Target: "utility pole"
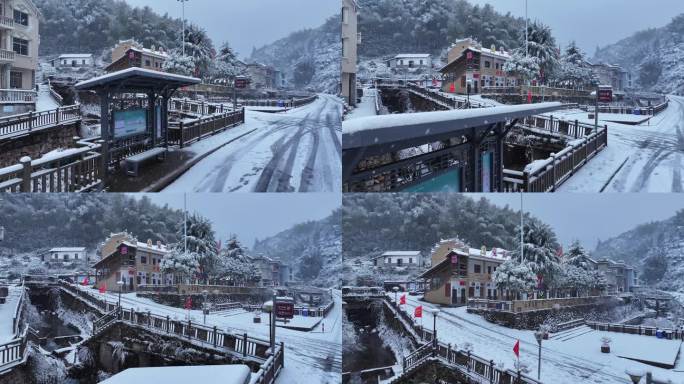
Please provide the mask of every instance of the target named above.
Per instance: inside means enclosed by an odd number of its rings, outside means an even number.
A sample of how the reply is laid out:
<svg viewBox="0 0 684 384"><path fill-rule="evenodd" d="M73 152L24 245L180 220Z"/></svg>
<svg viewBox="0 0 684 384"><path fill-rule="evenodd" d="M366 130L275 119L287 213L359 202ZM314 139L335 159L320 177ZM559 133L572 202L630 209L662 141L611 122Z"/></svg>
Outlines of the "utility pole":
<svg viewBox="0 0 684 384"><path fill-rule="evenodd" d="M520 197L520 262L524 261L523 260L524 244L523 234L524 236L523 221L523 193L521 190Z"/></svg>
<svg viewBox="0 0 684 384"><path fill-rule="evenodd" d="M526 58L528 57L529 53L529 49L528 30L528 25L529 21L528 14L528 0L525 0L525 38L526 54Z"/></svg>
<svg viewBox="0 0 684 384"><path fill-rule="evenodd" d="M176 0L182 3L182 21L183 25L182 36L182 53L184 59L186 57L185 44L185 31L186 27L185 8L185 3L190 0Z"/></svg>

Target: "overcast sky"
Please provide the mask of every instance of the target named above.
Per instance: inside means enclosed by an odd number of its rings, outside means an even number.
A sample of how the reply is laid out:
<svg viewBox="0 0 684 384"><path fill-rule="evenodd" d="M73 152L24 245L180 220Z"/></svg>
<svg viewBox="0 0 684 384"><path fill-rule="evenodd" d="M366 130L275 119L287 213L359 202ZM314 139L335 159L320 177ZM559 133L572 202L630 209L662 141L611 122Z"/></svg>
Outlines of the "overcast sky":
<svg viewBox="0 0 684 384"><path fill-rule="evenodd" d="M653 221L667 219L675 215L678 210L684 209L684 197L680 194L657 194L645 193L643 194L529 194L523 196L523 205L525 212L529 212L553 227L559 240L563 244L565 249L576 239L581 241L585 248L594 250L598 239L605 240L632 229L638 225ZM486 196L491 202L502 207L508 204L512 209L519 210L520 204L520 194L491 194ZM471 197L478 199L483 195L476 194Z"/></svg>
<svg viewBox="0 0 684 384"><path fill-rule="evenodd" d="M631 35L635 32L648 28L661 27L669 23L673 17L684 12L684 0L657 0L653 1L633 0L573 0L569 1L551 0L528 0L529 16L531 20L537 19L552 27L554 35L558 41L564 46L571 40L576 40L580 47L592 57L597 45L604 46L615 42ZM513 15L524 17L525 11L525 0L468 0L474 4L490 4L498 11L505 14L510 11Z"/></svg>
<svg viewBox="0 0 684 384"><path fill-rule="evenodd" d="M225 243L227 236L234 233L243 244L251 248L256 238L261 239L274 235L295 225L306 221L322 219L330 215L333 211L341 206L341 196L336 194L262 194L256 193L238 194L187 194L187 205L189 213L196 212L206 217L212 221L214 230L220 239ZM178 209L183 209L183 194L162 193L146 195L154 202L161 206L165 204ZM132 194L137 197L142 195Z"/></svg>
<svg viewBox="0 0 684 384"><path fill-rule="evenodd" d="M213 41L215 46L219 46L223 41L228 41L242 58L249 56L253 47L260 47L287 36L289 33L306 28L313 28L321 25L330 17L340 12L341 6L340 0L186 0L186 20L199 25L206 29ZM181 2L173 0L125 0L133 6L149 6L160 14L168 13L171 17L182 18Z"/></svg>

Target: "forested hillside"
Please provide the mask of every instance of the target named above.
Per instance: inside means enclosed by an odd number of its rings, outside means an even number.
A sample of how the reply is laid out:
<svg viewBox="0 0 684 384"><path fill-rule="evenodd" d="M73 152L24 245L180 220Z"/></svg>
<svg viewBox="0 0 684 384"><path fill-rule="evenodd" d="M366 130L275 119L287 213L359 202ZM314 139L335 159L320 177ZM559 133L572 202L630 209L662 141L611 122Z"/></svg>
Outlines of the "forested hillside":
<svg viewBox="0 0 684 384"><path fill-rule="evenodd" d="M4 195L0 201L0 225L5 227L5 238L0 244L0 249L19 253L24 252L31 252L44 248L64 246L80 246L87 247L92 251L113 232L127 231L142 241L159 240L165 243L171 243L177 241L176 235L178 226L182 221L182 213L167 207L160 207L154 204L147 198L135 199L126 195L114 194L80 195L41 194L31 195Z"/></svg>
<svg viewBox="0 0 684 384"><path fill-rule="evenodd" d="M473 37L487 47L493 44L509 50L518 47L520 33L524 31L524 20L508 14L503 15L495 11L491 5L480 6L471 4L465 0L359 0L360 7L359 22L359 31L362 35L363 42L359 48L361 58L366 59L402 53L427 53L438 54L456 40L467 37Z"/></svg>
<svg viewBox="0 0 684 384"><path fill-rule="evenodd" d="M262 254L290 265L294 268L296 277L301 280L325 287L338 286L340 278L342 258L341 239L341 211L337 210L330 216L322 220L303 223L266 239L255 241L252 254Z"/></svg>

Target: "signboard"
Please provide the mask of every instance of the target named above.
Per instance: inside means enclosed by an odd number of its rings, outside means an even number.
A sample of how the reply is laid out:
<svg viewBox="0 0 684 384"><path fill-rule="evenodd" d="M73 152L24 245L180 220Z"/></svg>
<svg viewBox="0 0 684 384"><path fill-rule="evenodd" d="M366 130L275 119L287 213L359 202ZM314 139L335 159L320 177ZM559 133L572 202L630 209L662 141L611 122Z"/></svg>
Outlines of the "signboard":
<svg viewBox="0 0 684 384"><path fill-rule="evenodd" d="M599 103L600 102L609 103L613 101L613 93L612 89L599 89L598 94Z"/></svg>
<svg viewBox="0 0 684 384"><path fill-rule="evenodd" d="M244 78L236 78L235 81L235 88L242 89L247 88L248 83L249 83L248 79Z"/></svg>
<svg viewBox="0 0 684 384"><path fill-rule="evenodd" d="M420 193L437 192L462 192L461 183L461 172L460 168L455 168L435 177L413 186L403 189L404 192Z"/></svg>
<svg viewBox="0 0 684 384"><path fill-rule="evenodd" d="M135 135L144 134L147 130L147 111L144 109L134 109L136 110L120 111L114 112L113 116L114 118L114 138L122 138Z"/></svg>
<svg viewBox="0 0 684 384"><path fill-rule="evenodd" d="M294 302L288 301L276 301L275 307L276 318L291 319L294 317Z"/></svg>

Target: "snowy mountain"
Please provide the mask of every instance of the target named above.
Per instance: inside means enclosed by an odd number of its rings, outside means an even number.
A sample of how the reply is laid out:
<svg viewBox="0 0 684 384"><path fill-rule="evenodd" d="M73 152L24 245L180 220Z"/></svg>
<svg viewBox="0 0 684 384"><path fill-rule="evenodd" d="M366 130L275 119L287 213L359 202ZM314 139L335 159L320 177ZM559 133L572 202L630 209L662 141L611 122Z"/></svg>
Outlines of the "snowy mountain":
<svg viewBox="0 0 684 384"><path fill-rule="evenodd" d="M614 44L602 48L598 48L595 54L594 61L621 65L633 74L637 84L646 89L666 93L679 93L684 92L684 14L675 17L671 23L663 27L638 32L633 35Z"/></svg>
<svg viewBox="0 0 684 384"><path fill-rule="evenodd" d="M333 287L339 285L342 252L341 245L341 211L338 210L325 219L303 223L263 240L256 240L252 250L252 254L260 254L290 265L294 270L296 278L305 282L324 287Z"/></svg>
<svg viewBox="0 0 684 384"><path fill-rule="evenodd" d="M638 268L641 282L650 285L654 285L661 289L684 291L684 210L679 212L672 218L662 221L641 225L616 237L604 241L600 241L592 255L595 258L608 258L614 260L622 260Z"/></svg>
<svg viewBox="0 0 684 384"><path fill-rule="evenodd" d="M495 11L491 5L473 5L464 0L359 0L360 9L359 18L359 28L363 41L359 48L361 59L370 59L406 53L430 53L437 56L458 38L473 37L487 47L492 45L501 46L508 50L515 48L519 45L518 38L524 27L524 19L513 17L510 13L503 15Z"/></svg>
<svg viewBox="0 0 684 384"><path fill-rule="evenodd" d="M307 29L295 32L286 37L253 51L249 60L273 66L283 72L288 82L298 89L310 89L320 92L336 93L339 87L340 77L341 50L340 27L341 19L339 14L328 19L322 26L312 29Z"/></svg>

